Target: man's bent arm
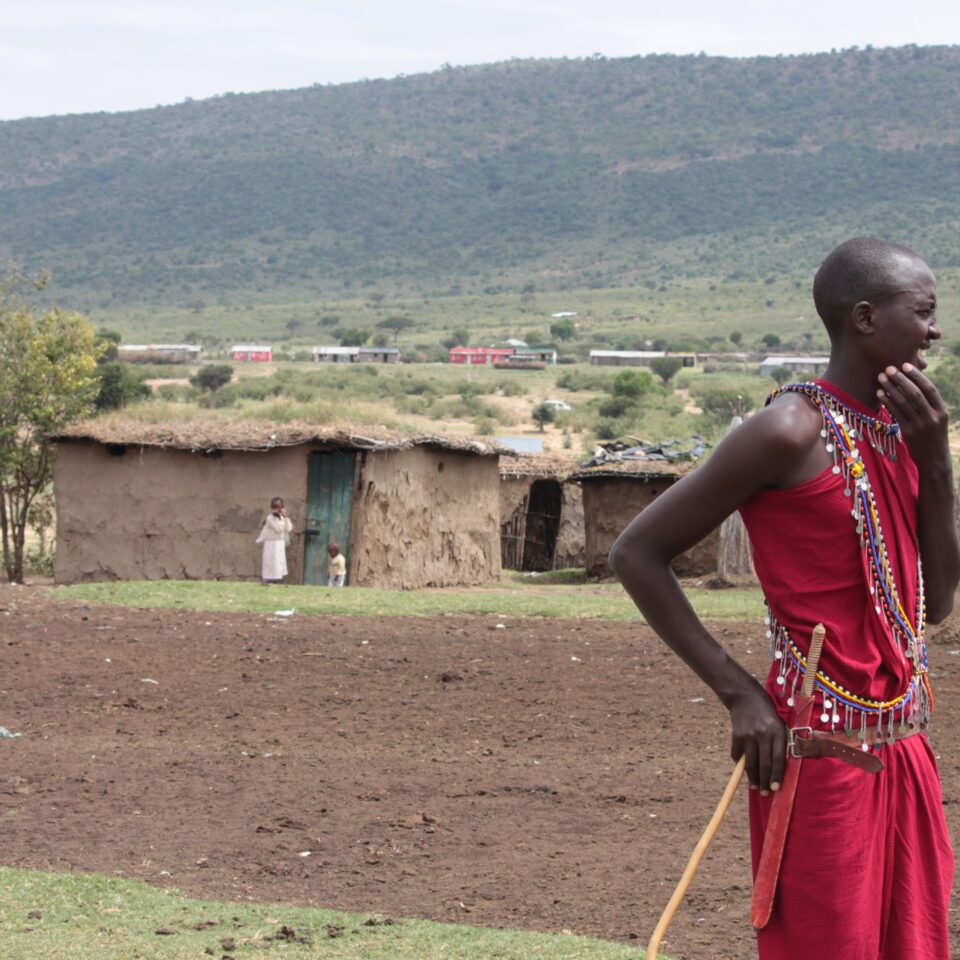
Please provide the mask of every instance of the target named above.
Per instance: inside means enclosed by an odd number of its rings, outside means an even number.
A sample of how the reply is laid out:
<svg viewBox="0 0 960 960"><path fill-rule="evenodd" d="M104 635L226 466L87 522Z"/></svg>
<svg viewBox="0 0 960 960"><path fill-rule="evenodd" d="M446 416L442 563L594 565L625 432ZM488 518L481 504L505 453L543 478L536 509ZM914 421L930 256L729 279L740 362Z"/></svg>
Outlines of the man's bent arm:
<svg viewBox="0 0 960 960"><path fill-rule="evenodd" d="M773 483L811 448L820 426L808 405L801 403L778 403L756 415L728 436L705 464L673 486L631 522L616 541L610 553L610 565L653 629L709 686L731 713L732 729L731 753L735 759L746 753L749 783L765 792L782 781L785 756L785 731L771 699L754 677L735 661L710 634L692 609L670 567L670 561L701 540L756 491Z"/></svg>

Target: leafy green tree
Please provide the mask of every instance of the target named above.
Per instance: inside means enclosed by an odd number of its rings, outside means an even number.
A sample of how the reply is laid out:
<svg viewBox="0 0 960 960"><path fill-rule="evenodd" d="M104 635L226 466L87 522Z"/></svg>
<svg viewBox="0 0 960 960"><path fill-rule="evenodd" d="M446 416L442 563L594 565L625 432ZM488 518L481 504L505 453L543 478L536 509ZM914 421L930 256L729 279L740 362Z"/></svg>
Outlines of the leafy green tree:
<svg viewBox="0 0 960 960"><path fill-rule="evenodd" d="M544 432L545 424L553 422L556 417L556 412L553 406L543 403L541 403L532 409L531 415L533 420L538 426L540 432Z"/></svg>
<svg viewBox="0 0 960 960"><path fill-rule="evenodd" d="M91 324L81 315L54 308L39 313L34 301L47 282L45 277L28 277L13 264L0 279L0 524L5 572L9 582L23 582L25 535L32 509L51 482L54 449L49 437L91 411L97 388L96 367L102 348Z"/></svg>
<svg viewBox="0 0 960 960"><path fill-rule="evenodd" d="M781 342L781 338L777 335L772 333L767 333L761 339L761 343L769 349L772 349L780 346Z"/></svg>
<svg viewBox="0 0 960 960"><path fill-rule="evenodd" d="M118 347L122 339L120 332L109 330L101 327L96 333L97 340L102 349L101 362L106 362L118 360Z"/></svg>
<svg viewBox="0 0 960 960"><path fill-rule="evenodd" d="M214 406L217 391L232 381L234 371L232 366L228 364L213 364L202 366L190 379L190 383L197 388L210 393L210 406Z"/></svg>
<svg viewBox="0 0 960 960"><path fill-rule="evenodd" d="M127 364L119 362L100 363L97 370L99 388L94 404L98 411L118 409L130 403L149 398L151 394L150 388Z"/></svg>
<svg viewBox="0 0 960 960"><path fill-rule="evenodd" d="M562 341L569 341L575 337L577 330L576 325L572 319L568 318L563 318L551 324L549 329L552 337L557 340Z"/></svg>
<svg viewBox="0 0 960 960"><path fill-rule="evenodd" d="M710 425L715 428L726 427L733 416L742 416L753 408L753 402L750 397L738 394L736 390L720 387L715 387L704 393L698 401L704 416Z"/></svg>
<svg viewBox="0 0 960 960"><path fill-rule="evenodd" d="M611 390L613 396L625 397L637 399L650 392L653 387L653 379L648 371L632 369L621 371L614 379Z"/></svg>
<svg viewBox="0 0 960 960"><path fill-rule="evenodd" d="M351 347L352 346L363 346L369 339L370 335L369 331L358 328L341 328L338 333L341 346Z"/></svg>
<svg viewBox="0 0 960 960"><path fill-rule="evenodd" d="M449 335L440 341L442 346L449 350L456 347L467 346L470 340L470 335L468 330L464 328L456 328Z"/></svg>
<svg viewBox="0 0 960 960"><path fill-rule="evenodd" d="M666 356L653 358L650 363L650 368L661 380L666 387L670 381L682 367L682 359L678 357L672 357Z"/></svg>
<svg viewBox="0 0 960 960"><path fill-rule="evenodd" d="M383 333L377 333L374 337L372 342L374 347L385 348L389 346L389 337Z"/></svg>
<svg viewBox="0 0 960 960"><path fill-rule="evenodd" d="M775 381L780 388L789 381L793 375L791 370L787 367L779 366L771 370L770 375Z"/></svg>
<svg viewBox="0 0 960 960"><path fill-rule="evenodd" d="M535 330L530 330L524 334L523 339L528 345L532 347L542 345L544 342L544 338L542 334Z"/></svg>
<svg viewBox="0 0 960 960"><path fill-rule="evenodd" d="M729 336L730 341L736 346L740 346L743 338L743 334L739 331L732 331Z"/></svg>
<svg viewBox="0 0 960 960"><path fill-rule="evenodd" d="M392 315L377 323L377 328L392 331L394 335L394 343L398 342L399 333L414 328L415 323L411 317L400 315Z"/></svg>

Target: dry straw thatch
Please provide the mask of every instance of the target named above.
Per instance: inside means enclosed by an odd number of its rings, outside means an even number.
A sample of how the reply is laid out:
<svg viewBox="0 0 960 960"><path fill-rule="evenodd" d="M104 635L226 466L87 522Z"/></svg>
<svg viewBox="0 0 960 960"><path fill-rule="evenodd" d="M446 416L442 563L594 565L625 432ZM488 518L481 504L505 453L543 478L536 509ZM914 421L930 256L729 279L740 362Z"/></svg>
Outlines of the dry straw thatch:
<svg viewBox="0 0 960 960"><path fill-rule="evenodd" d="M525 454L512 452L500 454L500 473L502 478L517 478L526 477L563 480L578 470L579 466L577 459L548 454L535 453Z"/></svg>
<svg viewBox="0 0 960 960"><path fill-rule="evenodd" d="M254 419L234 420L216 417L151 422L108 416L79 422L51 437L56 441L93 441L101 444L168 448L198 452L215 450L264 451L274 448L316 443L332 447L369 450L396 450L424 446L472 453L483 456L497 456L503 449L494 442L446 434L414 434L378 427L354 427L348 424L318 425L297 421L280 424Z"/></svg>

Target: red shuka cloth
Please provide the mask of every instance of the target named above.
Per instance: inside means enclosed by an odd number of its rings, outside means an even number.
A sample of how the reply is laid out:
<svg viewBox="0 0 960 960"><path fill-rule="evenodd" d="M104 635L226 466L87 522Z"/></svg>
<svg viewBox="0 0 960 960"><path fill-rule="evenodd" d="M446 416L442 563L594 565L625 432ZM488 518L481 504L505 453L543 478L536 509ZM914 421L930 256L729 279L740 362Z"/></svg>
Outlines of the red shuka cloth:
<svg viewBox="0 0 960 960"><path fill-rule="evenodd" d="M854 498L844 496L845 478L828 468L812 479L788 490L769 488L759 491L739 510L751 540L755 569L774 616L789 629L797 645L806 655L812 630L817 623L824 623L827 635L818 670L857 696L888 702L903 693L911 679L911 665L877 613L868 586L862 551L851 511ZM917 537L918 472L904 443L896 443L896 462L876 451L864 438L857 445L878 506L880 521L900 598L912 626L916 627L918 541ZM890 421L885 410L879 415L825 380L814 381L843 403L862 414ZM774 663L766 685L784 717L791 711L775 682L777 667Z"/></svg>
<svg viewBox="0 0 960 960"><path fill-rule="evenodd" d="M834 956L847 960L949 960L948 918L954 859L943 815L941 790L935 759L924 734L882 748L885 770L873 775L830 758L803 762L772 918L758 936L760 960L798 960L802 957ZM765 489L756 494L740 509L752 543L756 571L775 617L788 627L801 650L806 653L812 628L821 621L828 630L819 670L857 696L887 701L901 694L910 682L911 666L874 607L844 480L829 469L791 490ZM918 472L904 444L898 442L896 462L880 454L864 439L858 445L874 495L900 599L912 625L916 627ZM750 791L750 819L754 868L756 872L772 798ZM774 663L766 687L786 721L792 712L775 681L779 666ZM868 416L878 416L827 381L816 382L848 407Z"/></svg>

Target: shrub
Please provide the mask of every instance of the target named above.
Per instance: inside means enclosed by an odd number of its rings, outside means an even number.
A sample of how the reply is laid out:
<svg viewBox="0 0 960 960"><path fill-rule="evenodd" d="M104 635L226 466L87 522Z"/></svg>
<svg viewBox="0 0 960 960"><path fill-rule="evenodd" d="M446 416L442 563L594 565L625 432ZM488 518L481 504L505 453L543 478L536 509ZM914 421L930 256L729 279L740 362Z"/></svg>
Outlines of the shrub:
<svg viewBox="0 0 960 960"><path fill-rule="evenodd" d="M650 373L644 370L623 370L615 377L611 392L615 396L638 398L650 392L653 387L653 379Z"/></svg>

